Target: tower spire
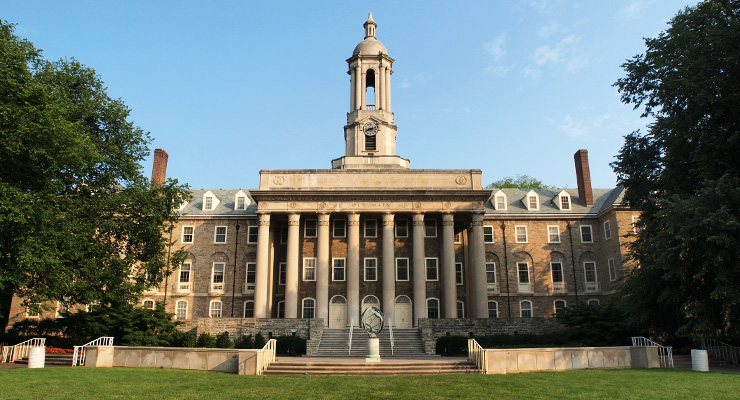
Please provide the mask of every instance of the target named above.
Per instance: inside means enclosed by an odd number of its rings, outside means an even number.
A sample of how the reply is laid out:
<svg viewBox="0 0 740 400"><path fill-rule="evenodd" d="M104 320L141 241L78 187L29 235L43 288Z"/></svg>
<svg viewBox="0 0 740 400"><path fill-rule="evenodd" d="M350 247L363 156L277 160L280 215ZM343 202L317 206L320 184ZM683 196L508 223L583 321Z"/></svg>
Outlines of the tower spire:
<svg viewBox="0 0 740 400"><path fill-rule="evenodd" d="M370 38L374 38L375 36L375 30L377 26L375 22L372 17L372 12L370 12L368 18L368 19L363 25L365 29L365 39Z"/></svg>

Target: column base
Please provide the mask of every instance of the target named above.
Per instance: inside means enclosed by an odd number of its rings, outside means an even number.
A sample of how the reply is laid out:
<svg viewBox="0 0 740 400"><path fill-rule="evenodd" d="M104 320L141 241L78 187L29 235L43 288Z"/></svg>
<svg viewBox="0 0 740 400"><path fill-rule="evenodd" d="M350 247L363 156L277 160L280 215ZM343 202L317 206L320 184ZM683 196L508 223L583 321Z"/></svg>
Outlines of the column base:
<svg viewBox="0 0 740 400"><path fill-rule="evenodd" d="M368 352L366 358L366 362L370 363L371 362L380 362L381 358L379 355L379 339L376 337L368 338Z"/></svg>

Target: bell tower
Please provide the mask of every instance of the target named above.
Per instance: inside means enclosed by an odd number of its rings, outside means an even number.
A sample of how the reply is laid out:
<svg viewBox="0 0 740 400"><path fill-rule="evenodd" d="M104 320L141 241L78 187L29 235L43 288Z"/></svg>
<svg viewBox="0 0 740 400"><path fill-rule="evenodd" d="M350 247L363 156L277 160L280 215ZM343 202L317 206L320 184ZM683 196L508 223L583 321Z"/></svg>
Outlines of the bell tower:
<svg viewBox="0 0 740 400"><path fill-rule="evenodd" d="M368 19L364 24L365 34L364 40L355 47L351 58L347 59L350 82L350 111L347 115L347 124L344 128L346 147L346 155L332 161L332 169L386 169L409 168L409 160L396 156L396 140L397 128L394 122L394 115L391 110L391 84L392 64L394 60L390 58L384 45L375 38L376 25L370 12Z"/></svg>

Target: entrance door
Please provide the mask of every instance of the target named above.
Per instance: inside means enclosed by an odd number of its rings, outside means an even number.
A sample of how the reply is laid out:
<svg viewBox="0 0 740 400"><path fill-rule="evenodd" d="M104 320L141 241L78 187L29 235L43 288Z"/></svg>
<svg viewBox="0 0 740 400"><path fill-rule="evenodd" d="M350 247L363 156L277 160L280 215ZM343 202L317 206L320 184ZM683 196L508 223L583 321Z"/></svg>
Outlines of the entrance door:
<svg viewBox="0 0 740 400"><path fill-rule="evenodd" d="M347 311L346 299L342 296L336 296L331 299L329 307L329 329L342 329L346 327L346 309Z"/></svg>
<svg viewBox="0 0 740 400"><path fill-rule="evenodd" d="M378 298L374 296L370 295L365 297L362 302L362 305L361 316L367 308L372 306L377 308L380 309L380 306Z"/></svg>
<svg viewBox="0 0 740 400"><path fill-rule="evenodd" d="M409 298L405 296L400 296L396 298L395 309L395 315L396 321L394 321L396 328L401 329L408 329L412 328L412 311L411 302Z"/></svg>

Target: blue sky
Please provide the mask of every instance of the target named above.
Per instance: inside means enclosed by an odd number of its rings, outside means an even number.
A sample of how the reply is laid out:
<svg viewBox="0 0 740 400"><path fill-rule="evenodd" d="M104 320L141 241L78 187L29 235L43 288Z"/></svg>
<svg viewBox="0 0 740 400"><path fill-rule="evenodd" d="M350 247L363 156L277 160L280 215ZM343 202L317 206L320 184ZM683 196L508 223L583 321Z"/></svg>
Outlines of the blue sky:
<svg viewBox="0 0 740 400"><path fill-rule="evenodd" d="M258 188L260 169L329 169L333 159L344 155L343 128L349 106L349 78L345 61L365 35L362 25L371 11L378 25L376 35L394 59L392 82L392 105L398 127L397 154L411 160L412 169L482 169L484 184L508 176L528 174L554 186L576 188L573 153L582 147L589 150L593 187L608 188L617 180L609 165L623 144L623 136L650 123L621 101L613 83L625 74L619 65L645 50L643 37L656 37L679 10L697 2L684 0L602 1L378 1L374 2L270 1L199 2L191 1L0 1L0 18L16 24L16 34L33 42L49 60L73 57L98 71L113 98L122 98L131 109L133 122L153 135L152 149L163 148L169 153L168 175L195 188ZM148 176L151 171L151 158L142 164Z"/></svg>

